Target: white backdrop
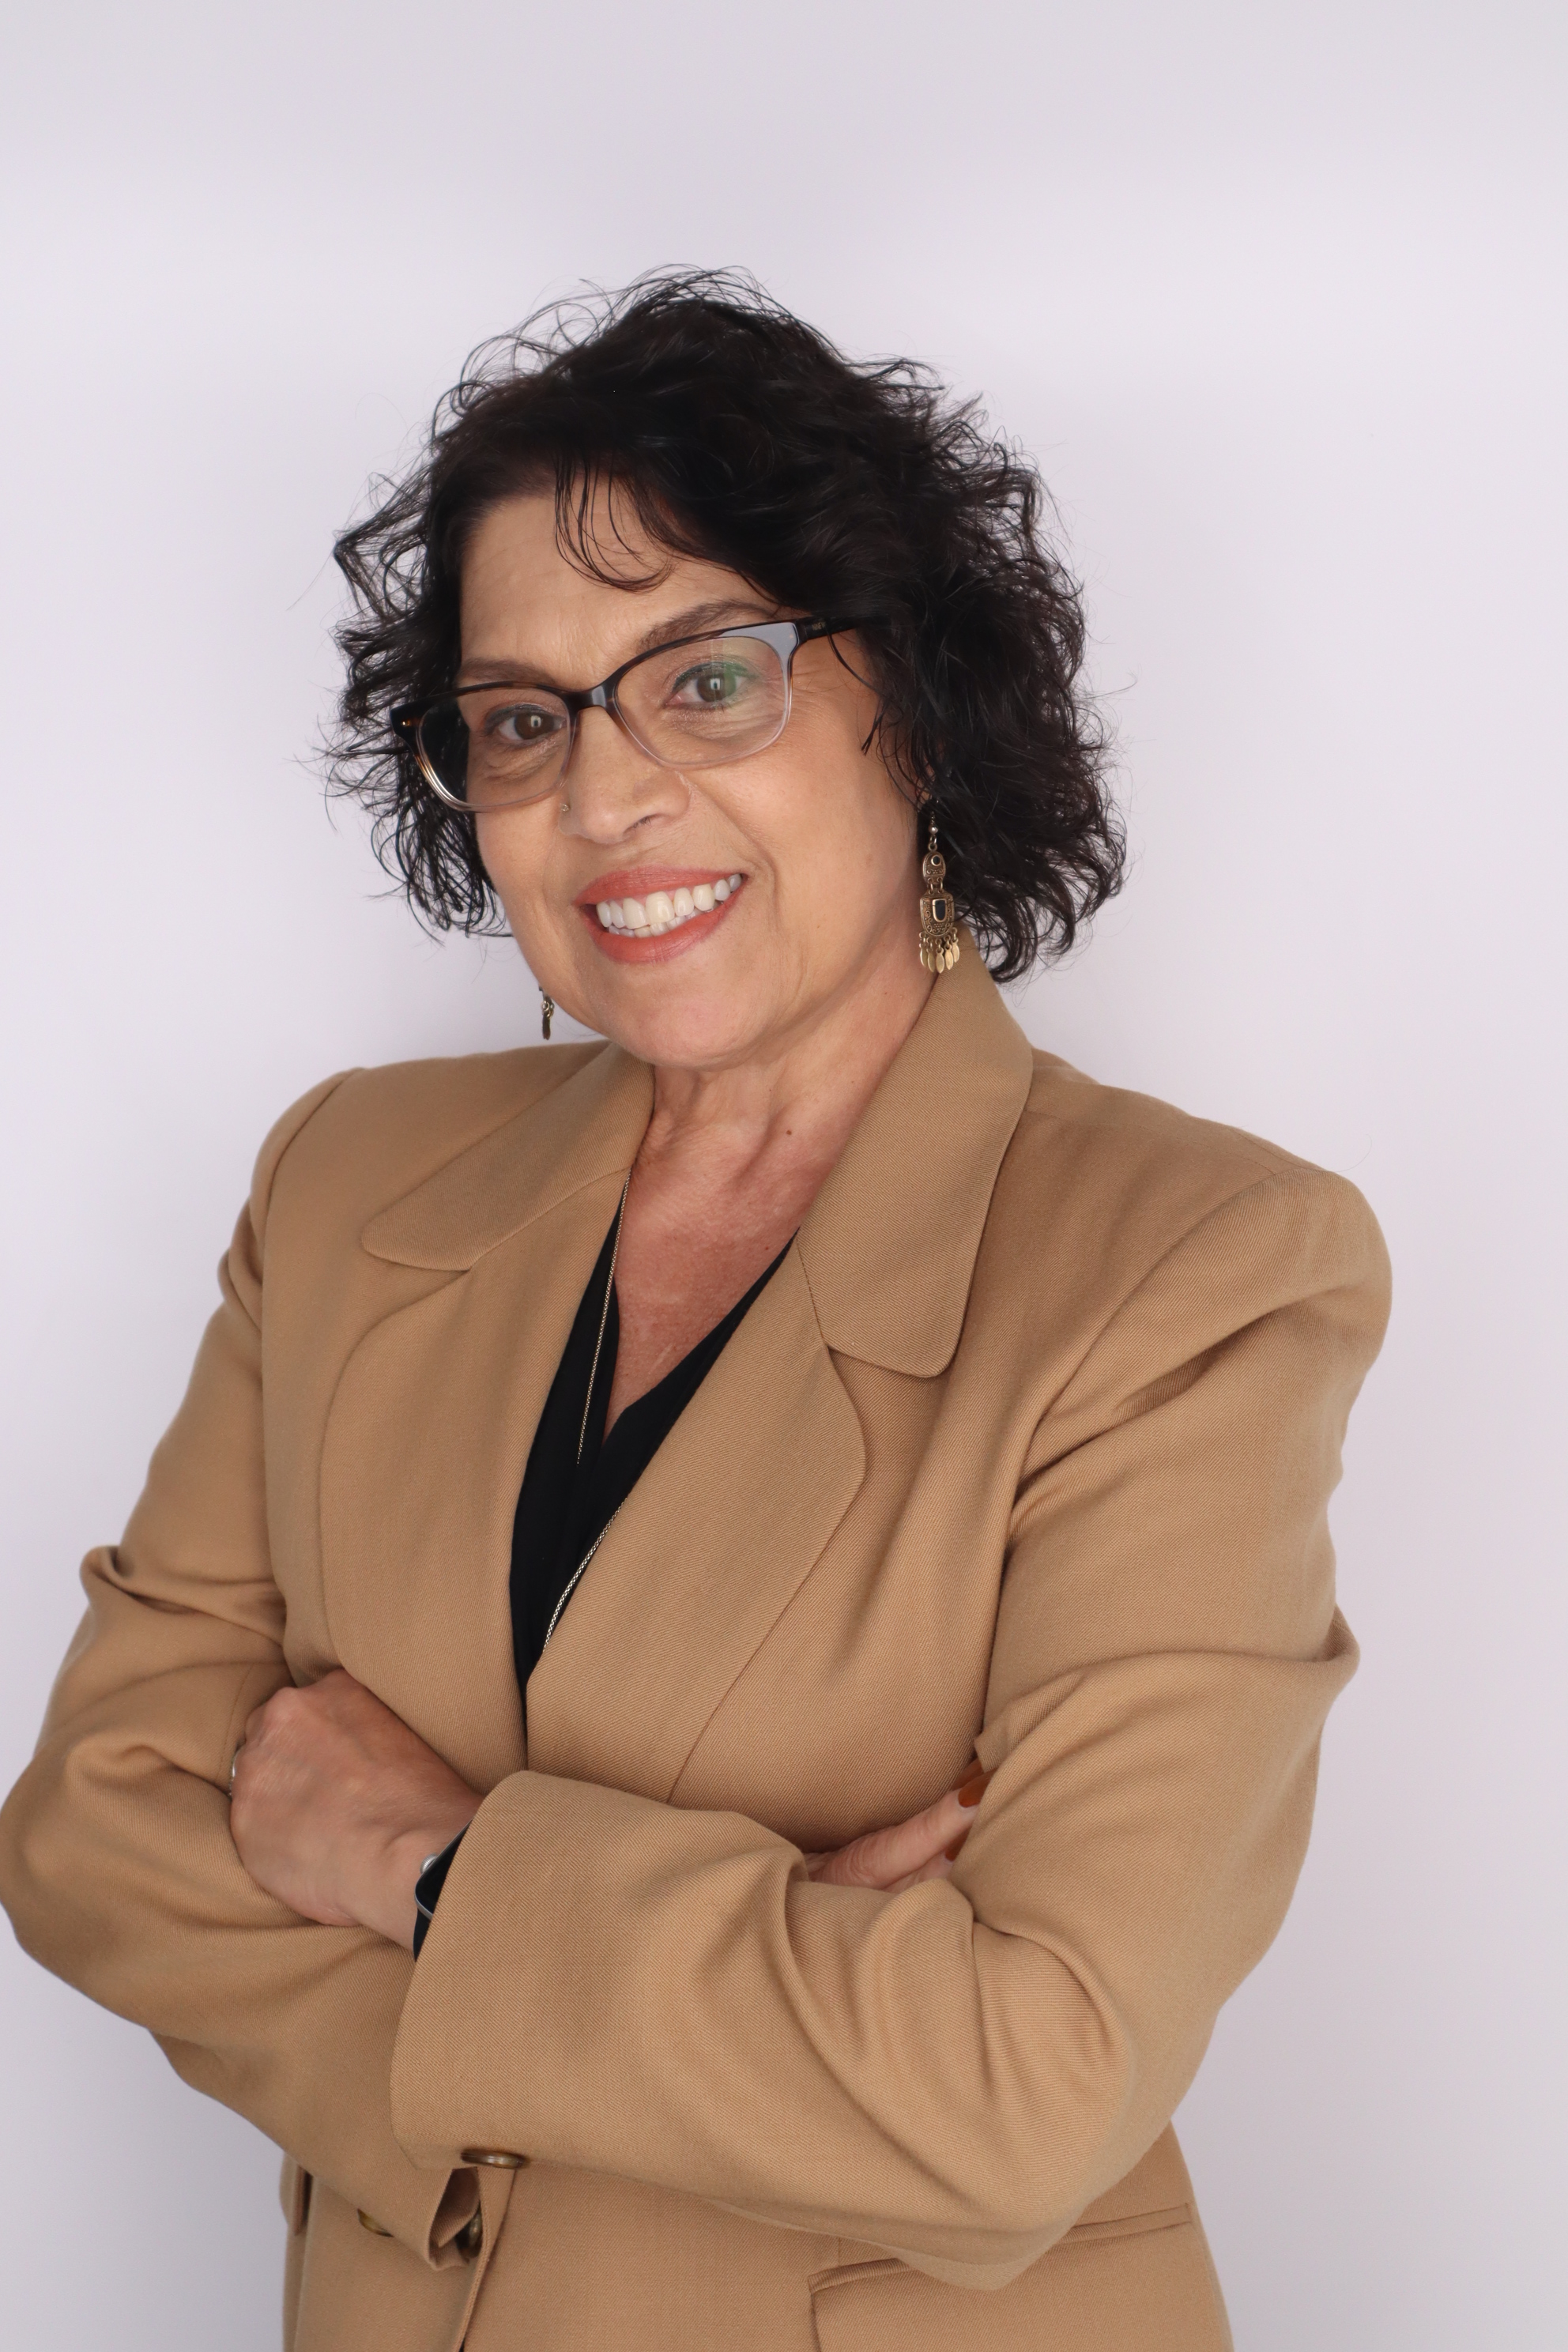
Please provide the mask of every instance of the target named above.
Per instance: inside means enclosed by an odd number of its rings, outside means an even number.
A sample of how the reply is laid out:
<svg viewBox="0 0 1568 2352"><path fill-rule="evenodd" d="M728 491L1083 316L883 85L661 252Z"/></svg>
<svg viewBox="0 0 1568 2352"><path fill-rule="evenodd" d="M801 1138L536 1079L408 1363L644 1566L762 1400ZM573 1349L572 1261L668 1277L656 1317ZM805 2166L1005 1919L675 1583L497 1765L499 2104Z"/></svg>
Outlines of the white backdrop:
<svg viewBox="0 0 1568 2352"><path fill-rule="evenodd" d="M1314 1852L1280 1943L1227 2011L1181 2123L1244 2352L1525 2352L1563 2343L1562 1805L1561 1281L1563 524L1563 18L1530 0L1186 0L797 2L761 11L347 0L66 2L14 15L4 92L5 859L4 1436L0 1778L19 1770L77 1612L79 1554L118 1531L184 1380L256 1144L284 1103L335 1066L533 1037L536 1001L510 948L431 944L381 895L357 820L328 817L304 760L332 687L331 539L373 469L395 461L472 342L585 276L614 283L658 261L740 261L857 353L907 349L932 360L1043 459L1090 599L1096 676L1116 709L1136 870L1089 951L1020 998L1030 1033L1097 1073L1263 1132L1355 1178L1383 1217L1396 1263L1396 1319L1355 1422L1336 1518L1345 1600L1366 1664L1330 1727ZM259 2352L275 2345L281 2234L269 2148L176 2083L149 2042L46 1977L1 1947L0 2338L33 2352Z"/></svg>

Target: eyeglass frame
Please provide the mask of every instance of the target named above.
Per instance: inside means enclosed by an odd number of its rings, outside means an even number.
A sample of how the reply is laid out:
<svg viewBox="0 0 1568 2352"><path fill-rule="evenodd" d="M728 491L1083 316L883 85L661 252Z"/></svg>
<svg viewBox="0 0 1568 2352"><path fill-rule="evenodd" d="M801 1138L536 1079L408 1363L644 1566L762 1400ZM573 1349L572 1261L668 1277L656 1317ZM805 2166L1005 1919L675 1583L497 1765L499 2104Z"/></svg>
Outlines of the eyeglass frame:
<svg viewBox="0 0 1568 2352"><path fill-rule="evenodd" d="M644 755L661 768L679 772L683 766L717 766L737 763L772 747L782 737L791 714L793 658L803 646L872 624L873 616L845 618L813 616L805 619L726 625L656 645L629 658L596 685L583 690L537 685L534 690L549 694L567 709L568 731L564 756L550 783L520 800L492 803L484 811L455 797L439 781L426 755L418 730L430 712L468 694L511 687L516 682L503 679L480 680L393 708L390 724L409 739L422 777L444 806L470 818L536 803L565 781L576 746L580 714L591 709L602 709ZM622 680L636 667L685 646L732 636L762 638L779 657L784 675L784 707L778 728L767 740L744 752L709 761L668 761L644 743L619 706L618 690Z"/></svg>

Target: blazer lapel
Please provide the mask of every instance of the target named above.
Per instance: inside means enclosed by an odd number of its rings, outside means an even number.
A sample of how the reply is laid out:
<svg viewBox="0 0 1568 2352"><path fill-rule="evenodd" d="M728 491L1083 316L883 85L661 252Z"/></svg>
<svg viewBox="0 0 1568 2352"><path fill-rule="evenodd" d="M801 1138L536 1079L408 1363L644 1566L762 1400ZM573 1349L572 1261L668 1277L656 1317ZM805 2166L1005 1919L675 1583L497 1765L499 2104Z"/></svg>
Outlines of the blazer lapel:
<svg viewBox="0 0 1568 2352"><path fill-rule="evenodd" d="M944 1371L957 1346L997 1174L1028 1097L1034 1076L1034 1054L964 929L964 950L956 968L938 980L917 1023L831 1172L801 1230L800 1246L824 1339L835 1352L927 1379Z"/></svg>
<svg viewBox="0 0 1568 2352"><path fill-rule="evenodd" d="M477 1786L488 1789L525 1761L521 1710L512 1662L509 1580L512 1522L530 1444L575 1311L647 1118L652 1083L645 1066L611 1050L595 1056L553 1093L458 1157L364 1229L363 1247L386 1263L395 1301L349 1355L328 1415L321 1465L323 1601L337 1656Z"/></svg>
<svg viewBox="0 0 1568 2352"><path fill-rule="evenodd" d="M705 1725L832 1538L865 1476L865 1438L833 1359L839 1353L925 1378L942 1373L956 1347L994 1179L1029 1091L1031 1053L971 943L957 970L941 980L784 1260L608 1530L529 1683L526 1759L537 1768L668 1798ZM652 1074L613 1047L374 1220L362 1238L399 1295L348 1359L328 1420L322 1460L322 1557L327 1613L338 1655L477 1785L486 1789L526 1761L512 1659L509 1582L512 1520L529 1447L575 1311L650 1112Z"/></svg>
<svg viewBox="0 0 1568 2352"><path fill-rule="evenodd" d="M1033 1081L1033 1055L970 940L958 969L940 981L802 1228L796 1244L732 1339L605 1537L528 1685L530 1760L538 1768L668 1799L705 1726L830 1542L866 1475L865 1434L833 1359L842 1353L924 1378L942 1373L957 1346L994 1181Z"/></svg>
<svg viewBox="0 0 1568 2352"><path fill-rule="evenodd" d="M704 1726L821 1554L863 1480L866 1456L858 1420L823 1341L797 1248L773 1276L612 1524L528 1684L530 1760L539 1769L667 1799Z"/></svg>

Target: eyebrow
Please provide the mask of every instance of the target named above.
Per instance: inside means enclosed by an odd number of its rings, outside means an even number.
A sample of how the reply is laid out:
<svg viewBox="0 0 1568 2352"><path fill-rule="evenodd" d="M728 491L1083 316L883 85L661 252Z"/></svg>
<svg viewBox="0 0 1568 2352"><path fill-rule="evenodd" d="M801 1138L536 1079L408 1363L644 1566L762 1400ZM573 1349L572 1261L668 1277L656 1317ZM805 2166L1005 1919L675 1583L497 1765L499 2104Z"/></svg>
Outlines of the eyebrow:
<svg viewBox="0 0 1568 2352"><path fill-rule="evenodd" d="M772 617L760 601L731 597L706 601L688 608L649 626L612 667L612 672L658 646L717 627ZM511 659L466 658L456 676L458 686L482 682L533 685L557 691L563 690L556 681Z"/></svg>

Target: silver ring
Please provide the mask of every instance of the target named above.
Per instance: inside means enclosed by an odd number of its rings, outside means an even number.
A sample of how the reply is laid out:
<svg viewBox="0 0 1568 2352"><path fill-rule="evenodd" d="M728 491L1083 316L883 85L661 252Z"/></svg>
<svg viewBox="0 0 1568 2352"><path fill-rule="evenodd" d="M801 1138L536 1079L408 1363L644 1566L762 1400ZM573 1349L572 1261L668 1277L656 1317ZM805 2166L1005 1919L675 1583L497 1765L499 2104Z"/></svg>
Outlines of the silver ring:
<svg viewBox="0 0 1568 2352"><path fill-rule="evenodd" d="M245 1744L243 1739L235 1751L230 1766L228 1777L228 1793L231 1799L234 1792L239 1758Z"/></svg>

